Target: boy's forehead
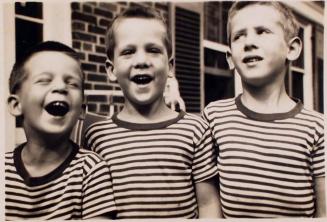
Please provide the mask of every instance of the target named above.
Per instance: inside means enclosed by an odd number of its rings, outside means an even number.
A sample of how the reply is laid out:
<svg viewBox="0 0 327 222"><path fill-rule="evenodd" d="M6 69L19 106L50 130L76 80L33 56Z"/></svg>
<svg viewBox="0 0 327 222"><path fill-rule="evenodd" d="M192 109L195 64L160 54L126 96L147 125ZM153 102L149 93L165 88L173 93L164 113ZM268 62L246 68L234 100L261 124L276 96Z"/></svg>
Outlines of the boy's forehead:
<svg viewBox="0 0 327 222"><path fill-rule="evenodd" d="M158 32L163 35L166 34L166 30L165 26L163 22L157 19L153 18L144 18L133 17L129 18L122 18L118 20L114 27L115 34L119 33L122 34L122 33L127 34L130 36L134 34L133 31L137 31L140 30L144 32L145 35L148 32ZM115 39L118 40L120 39Z"/></svg>
<svg viewBox="0 0 327 222"><path fill-rule="evenodd" d="M70 68L81 75L83 75L81 67L79 62L75 59L63 52L55 51L41 51L35 53L29 57L26 61L24 65L24 69L28 71L35 71L40 72L44 70L59 70L57 71L63 70L63 71L68 68Z"/></svg>
<svg viewBox="0 0 327 222"><path fill-rule="evenodd" d="M247 26L265 26L278 25L282 25L283 21L281 13L274 7L272 5L268 5L252 4L254 5L249 5L237 11L232 15L230 24L231 28L231 31L236 31L243 28Z"/></svg>

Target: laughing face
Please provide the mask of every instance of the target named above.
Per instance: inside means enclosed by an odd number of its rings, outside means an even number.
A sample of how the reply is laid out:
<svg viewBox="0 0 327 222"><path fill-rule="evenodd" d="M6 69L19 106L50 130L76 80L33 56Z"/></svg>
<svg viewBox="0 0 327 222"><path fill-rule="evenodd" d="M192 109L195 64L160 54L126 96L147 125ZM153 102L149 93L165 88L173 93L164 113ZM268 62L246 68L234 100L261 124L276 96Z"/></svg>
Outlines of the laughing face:
<svg viewBox="0 0 327 222"><path fill-rule="evenodd" d="M35 53L25 64L24 69L27 73L27 77L23 82L21 88L17 94L19 102L18 108L23 116L24 120L24 128L27 135L34 132L49 134L58 134L69 133L73 127L81 111L82 103L82 73L78 62L64 53L49 51Z"/></svg>
<svg viewBox="0 0 327 222"><path fill-rule="evenodd" d="M231 18L231 38L230 42L231 56L229 60L235 67L242 78L242 80L248 84L258 86L272 82L277 78L282 79L286 69L286 63L289 47L285 39L284 31L282 27L282 21L280 13L273 7L265 5L251 5L240 10Z"/></svg>
<svg viewBox="0 0 327 222"><path fill-rule="evenodd" d="M116 42L113 61L111 61L111 67L110 74L116 77L123 91L125 98L125 104L128 103L138 105L150 105L157 101L163 101L163 94L168 74L171 68L168 57L166 48L164 42L164 36L167 34L164 25L159 21L154 19L132 18L126 18L119 21L115 30L115 38Z"/></svg>

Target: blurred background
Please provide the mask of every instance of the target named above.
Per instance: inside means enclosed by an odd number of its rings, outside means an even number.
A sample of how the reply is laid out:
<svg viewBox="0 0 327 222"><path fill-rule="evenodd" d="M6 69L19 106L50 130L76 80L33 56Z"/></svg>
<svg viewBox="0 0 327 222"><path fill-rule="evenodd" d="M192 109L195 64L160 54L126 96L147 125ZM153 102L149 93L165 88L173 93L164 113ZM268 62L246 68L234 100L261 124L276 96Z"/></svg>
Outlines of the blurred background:
<svg viewBox="0 0 327 222"><path fill-rule="evenodd" d="M15 59L19 57L24 50L42 41L51 40L60 41L71 46L79 52L83 68L86 74L85 85L87 100L87 111L107 116L121 109L124 99L117 83L109 81L106 75L104 63L106 59L105 50L105 32L108 24L116 15L130 5L141 5L153 7L159 10L167 20L172 35L175 59L175 73L178 80L180 93L185 103L187 112L199 114L206 104L215 100L234 97L242 92L239 76L229 70L225 57L225 53L228 47L226 33L227 13L232 3L231 1L190 2L110 2L83 2L46 1L42 2L30 2L2 3L0 17L2 28L3 41L0 50L0 61L2 72L1 85L4 108L1 108L5 116L5 145L10 151L16 144L25 140L20 120L9 115L6 109L5 104L8 93L8 78ZM300 36L303 42L303 48L300 58L292 64L286 79L286 87L289 94L302 100L305 107L324 113L323 77L324 51L324 1L287 1L286 3L294 12L300 23Z"/></svg>

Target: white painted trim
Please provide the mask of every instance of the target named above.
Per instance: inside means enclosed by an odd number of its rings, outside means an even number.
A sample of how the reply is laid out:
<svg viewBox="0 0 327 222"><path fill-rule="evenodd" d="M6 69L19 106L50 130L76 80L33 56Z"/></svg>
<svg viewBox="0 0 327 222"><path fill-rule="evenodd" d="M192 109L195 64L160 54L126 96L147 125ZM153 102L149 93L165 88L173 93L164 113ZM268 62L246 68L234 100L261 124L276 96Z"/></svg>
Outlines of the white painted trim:
<svg viewBox="0 0 327 222"><path fill-rule="evenodd" d="M200 54L200 112L204 109L205 103L205 73L204 54L204 47L202 39L204 39L204 4L200 4L198 8L201 9L199 13L200 13Z"/></svg>
<svg viewBox="0 0 327 222"><path fill-rule="evenodd" d="M305 73L305 69L293 66L290 67L291 71L293 71L298 72L304 74Z"/></svg>
<svg viewBox="0 0 327 222"><path fill-rule="evenodd" d="M5 176L4 163L5 161L4 154L8 144L6 143L7 136L5 132L7 131L6 118L7 117L6 110L5 100L6 95L5 93L6 87L4 86L6 81L5 82L6 77L5 72L5 46L4 37L5 29L4 24L6 23L4 13L5 15L3 4L0 3L0 85L0 122L5 125L3 126L5 127L0 127L0 147L2 147L0 154L1 169L0 173L1 177L0 194L3 197L5 196L5 185L4 180ZM2 207L2 209L0 215L0 221L5 221L5 218L4 207ZM0 198L0 206L4 206L5 206L5 198Z"/></svg>
<svg viewBox="0 0 327 222"><path fill-rule="evenodd" d="M16 136L15 131L15 118L9 114L6 105L6 101L9 94L9 88L8 83L10 72L15 61L15 8L13 3L3 3L3 16L1 16L1 21L0 25L4 31L2 36L4 37L3 46L3 50L0 51L1 55L0 56L3 65L1 65L1 75L4 79L4 81L1 81L1 87L2 91L1 94L5 98L1 99L5 108L4 110L5 114L4 129L5 127L4 138L5 144L6 144L4 149L6 152L14 149Z"/></svg>
<svg viewBox="0 0 327 222"><path fill-rule="evenodd" d="M303 51L304 49L304 67L303 86L303 100L304 107L309 109L313 109L313 103L314 99L313 94L313 67L312 56L313 58L312 51L312 44L311 40L312 34L312 27L313 26L309 25L304 28L304 42L303 47L304 45Z"/></svg>
<svg viewBox="0 0 327 222"><path fill-rule="evenodd" d="M321 25L324 25L324 15L323 13L316 10L308 5L311 2L299 1L284 1L284 3L297 12L307 18L308 18Z"/></svg>
<svg viewBox="0 0 327 222"><path fill-rule="evenodd" d="M114 96L123 96L123 94L121 90L84 90L84 94L87 95L99 95Z"/></svg>
<svg viewBox="0 0 327 222"><path fill-rule="evenodd" d="M71 25L72 27L71 16L71 3L69 0L68 2L62 1L57 2L49 1L44 1L43 4L44 26L43 25L44 30L43 39L44 41L51 40L58 41L68 45L72 47L72 32Z"/></svg>
<svg viewBox="0 0 327 222"><path fill-rule="evenodd" d="M222 44L208 40L203 40L202 43L203 41L203 45L206 49L207 48L217 51L224 52L228 52L226 51L230 48L226 45Z"/></svg>
<svg viewBox="0 0 327 222"><path fill-rule="evenodd" d="M35 18L27 16L16 14L15 17L26 21L30 21L36 23L43 24L43 20L38 18Z"/></svg>

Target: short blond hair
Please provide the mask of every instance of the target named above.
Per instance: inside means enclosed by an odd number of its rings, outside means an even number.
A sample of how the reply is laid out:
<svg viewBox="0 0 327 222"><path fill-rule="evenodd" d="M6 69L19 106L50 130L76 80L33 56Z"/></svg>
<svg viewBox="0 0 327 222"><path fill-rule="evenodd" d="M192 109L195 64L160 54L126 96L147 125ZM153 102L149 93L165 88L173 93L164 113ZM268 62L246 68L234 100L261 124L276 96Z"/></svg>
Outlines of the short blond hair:
<svg viewBox="0 0 327 222"><path fill-rule="evenodd" d="M297 36L298 36L299 29L299 25L293 13L286 5L281 2L275 1L238 1L234 3L233 4L229 10L228 14L227 29L227 37L229 45L230 45L231 41L230 42L231 32L231 20L236 13L242 9L251 5L265 5L270 6L277 10L280 14L282 16L282 20L281 24L284 31L285 40L288 41L293 38Z"/></svg>

